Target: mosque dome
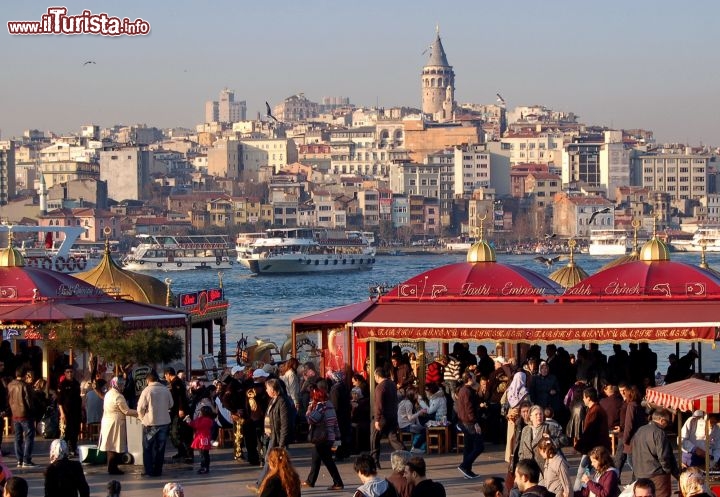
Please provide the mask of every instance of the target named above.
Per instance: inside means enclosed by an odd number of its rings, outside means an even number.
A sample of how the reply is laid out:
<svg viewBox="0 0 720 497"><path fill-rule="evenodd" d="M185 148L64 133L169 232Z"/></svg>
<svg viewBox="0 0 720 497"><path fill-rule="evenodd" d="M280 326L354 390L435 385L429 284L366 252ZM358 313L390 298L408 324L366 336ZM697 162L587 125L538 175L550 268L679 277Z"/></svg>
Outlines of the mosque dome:
<svg viewBox="0 0 720 497"><path fill-rule="evenodd" d="M8 247L0 250L0 267L25 267L25 261L22 254L14 245L14 237L12 231L8 231Z"/></svg>
<svg viewBox="0 0 720 497"><path fill-rule="evenodd" d="M160 280L151 276L132 272L122 269L112 258L110 254L109 242L106 242L103 257L98 265L87 271L75 274L74 276L101 289L107 294L120 297L138 302L162 305L168 305L167 298L168 290L166 285ZM171 293L171 305L173 298Z"/></svg>
<svg viewBox="0 0 720 497"><path fill-rule="evenodd" d="M588 277L588 273L575 263L574 258L574 251L576 244L575 240L571 239L569 242L570 251L569 262L566 266L557 270L549 275L549 279L554 281L564 288L570 288L578 283Z"/></svg>
<svg viewBox="0 0 720 497"><path fill-rule="evenodd" d="M466 259L467 263L490 262L496 262L496 254L494 249L486 241L481 239L481 240L473 244L468 251Z"/></svg>
<svg viewBox="0 0 720 497"><path fill-rule="evenodd" d="M649 241L644 244L640 250L639 256L639 260L644 261L670 261L670 253L666 244L655 236L653 236Z"/></svg>

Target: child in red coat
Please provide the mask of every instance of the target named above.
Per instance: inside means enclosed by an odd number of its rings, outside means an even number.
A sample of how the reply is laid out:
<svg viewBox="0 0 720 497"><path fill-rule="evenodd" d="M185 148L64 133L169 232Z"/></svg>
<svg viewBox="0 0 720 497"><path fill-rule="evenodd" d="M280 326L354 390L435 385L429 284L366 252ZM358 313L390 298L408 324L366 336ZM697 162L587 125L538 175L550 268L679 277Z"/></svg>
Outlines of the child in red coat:
<svg viewBox="0 0 720 497"><path fill-rule="evenodd" d="M211 433L214 422L214 414L210 406L202 406L200 412L200 416L194 420L190 420L188 415L185 420L194 431L194 437L190 447L193 449L198 449L201 457L201 465L198 474L207 474L209 471L210 458L209 453L211 446Z"/></svg>

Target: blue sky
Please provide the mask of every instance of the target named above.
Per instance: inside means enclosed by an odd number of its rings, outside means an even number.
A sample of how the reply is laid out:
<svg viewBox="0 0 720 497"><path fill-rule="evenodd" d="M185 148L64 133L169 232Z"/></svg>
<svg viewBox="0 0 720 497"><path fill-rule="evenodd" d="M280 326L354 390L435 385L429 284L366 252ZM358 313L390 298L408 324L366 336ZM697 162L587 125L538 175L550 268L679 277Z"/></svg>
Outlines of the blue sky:
<svg viewBox="0 0 720 497"><path fill-rule="evenodd" d="M494 104L498 90L510 106L539 104L578 114L583 122L617 127L653 129L659 141L720 145L720 56L717 23L720 18L720 2L706 0L687 2L656 0L591 2L550 0L484 1L286 1L93 1L58 3L6 1L1 11L0 128L3 140L30 128L63 132L78 130L82 124L144 123L156 126L193 126L203 120L205 100L215 99L224 86L236 90L236 98L247 101L249 117L264 111L264 101L274 104L300 91L316 102L324 96L348 96L355 105L420 106L420 72L428 56L421 53L433 41L438 24L449 62L456 73L456 101ZM66 6L70 14L78 15L85 9L114 16L145 19L152 26L149 36L111 38L93 35L59 36L12 36L7 33L6 21L37 20L53 5ZM98 64L82 66L87 59Z"/></svg>

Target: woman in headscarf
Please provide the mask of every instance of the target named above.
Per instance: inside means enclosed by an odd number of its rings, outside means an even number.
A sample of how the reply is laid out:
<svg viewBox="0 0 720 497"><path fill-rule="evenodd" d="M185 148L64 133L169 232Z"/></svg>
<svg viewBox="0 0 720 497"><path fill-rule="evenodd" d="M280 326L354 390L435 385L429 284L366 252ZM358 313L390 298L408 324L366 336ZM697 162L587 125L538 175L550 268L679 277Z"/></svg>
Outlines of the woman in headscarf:
<svg viewBox="0 0 720 497"><path fill-rule="evenodd" d="M126 416L137 416L137 411L129 408L122 392L125 387L125 381L123 377L113 377L110 383L110 388L104 397L103 406L103 415L101 423L101 431L97 449L107 452L107 463L108 473L112 475L125 474L118 467L121 455L127 452Z"/></svg>
<svg viewBox="0 0 720 497"><path fill-rule="evenodd" d="M89 486L86 480L81 463L77 461L69 460L69 451L67 443L61 439L56 439L51 443L50 450L50 464L45 471L45 497L90 497Z"/></svg>

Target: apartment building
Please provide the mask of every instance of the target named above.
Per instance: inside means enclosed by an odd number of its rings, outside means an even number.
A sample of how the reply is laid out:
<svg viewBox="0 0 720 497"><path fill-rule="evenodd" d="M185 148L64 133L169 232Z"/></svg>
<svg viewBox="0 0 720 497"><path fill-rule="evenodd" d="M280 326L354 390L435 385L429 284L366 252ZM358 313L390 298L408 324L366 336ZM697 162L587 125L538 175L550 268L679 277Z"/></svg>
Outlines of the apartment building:
<svg viewBox="0 0 720 497"><path fill-rule="evenodd" d="M329 173L338 175L351 174L363 176L386 176L389 170L390 162L390 155L386 147L389 143L386 138L384 148L379 148L376 136L377 127L373 126L333 130L329 131L329 141L331 160Z"/></svg>
<svg viewBox="0 0 720 497"><path fill-rule="evenodd" d="M13 141L0 141L0 205L7 205L11 198L16 195L16 182L15 159L15 147Z"/></svg>
<svg viewBox="0 0 720 497"><path fill-rule="evenodd" d="M652 153L640 155L639 159L642 167L642 186L649 189L667 192L673 200L701 200L708 194L707 178L709 165L716 159L708 153L695 153L689 149L673 149L659 150Z"/></svg>
<svg viewBox="0 0 720 497"><path fill-rule="evenodd" d="M265 166L271 167L274 173L279 172L284 166L298 161L298 150L293 140L284 138L259 138L257 139L243 139L239 140L241 147L241 161L244 181L258 181L261 168Z"/></svg>
<svg viewBox="0 0 720 497"><path fill-rule="evenodd" d="M562 180L560 176L546 172L532 172L527 175L525 183L525 194L533 199L536 207L544 207L553 204L553 200L556 194L560 193L562 189Z"/></svg>
<svg viewBox="0 0 720 497"><path fill-rule="evenodd" d="M246 101L235 101L235 92L226 88L220 92L218 101L207 101L205 105L205 123L219 122L226 123L233 123L246 120L247 110L247 106Z"/></svg>
<svg viewBox="0 0 720 497"><path fill-rule="evenodd" d="M152 155L151 151L137 147L123 147L100 152L99 175L101 180L107 182L108 191L111 197L116 200L148 200L152 194L149 188ZM50 183L46 177L49 187Z"/></svg>
<svg viewBox="0 0 720 497"><path fill-rule="evenodd" d="M509 152L510 162L511 166L524 163L555 164L561 164L563 147L565 143L569 138L562 132L543 131L537 131L531 127L516 131L507 131L501 140L501 148Z"/></svg>
<svg viewBox="0 0 720 497"><path fill-rule="evenodd" d="M613 229L615 224L613 203L602 197L560 193L555 196L553 207L553 232L562 237L574 237L589 238L592 229ZM609 208L609 213L596 213L605 208ZM595 213L592 224L589 223Z"/></svg>
<svg viewBox="0 0 720 497"><path fill-rule="evenodd" d="M213 146L207 149L207 162L208 174L218 177L238 180L243 179L243 170L241 150L241 145L238 140L226 138L220 138L214 142Z"/></svg>

